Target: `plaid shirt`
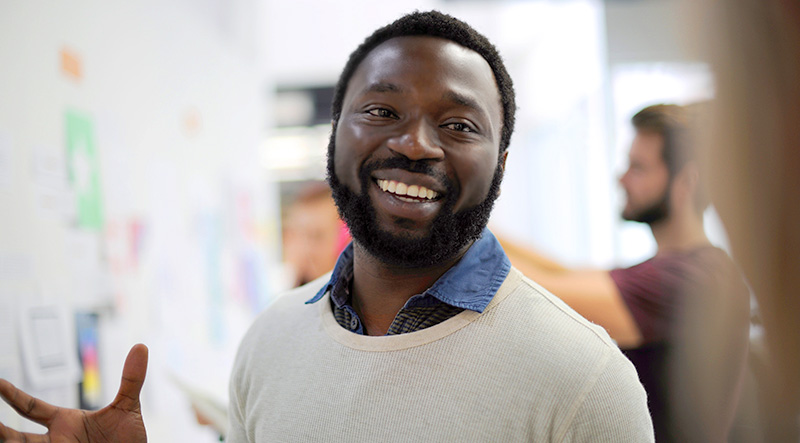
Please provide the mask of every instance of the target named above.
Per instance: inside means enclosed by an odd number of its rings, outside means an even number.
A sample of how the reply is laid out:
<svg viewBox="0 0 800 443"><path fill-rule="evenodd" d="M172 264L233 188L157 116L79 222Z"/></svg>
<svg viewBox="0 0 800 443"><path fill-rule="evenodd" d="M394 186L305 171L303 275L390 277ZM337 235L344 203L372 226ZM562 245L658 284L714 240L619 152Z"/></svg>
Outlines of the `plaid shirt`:
<svg viewBox="0 0 800 443"><path fill-rule="evenodd" d="M474 243L458 263L450 269L423 293L412 296L398 313L386 334L393 335L417 331L440 323L467 309L482 313L508 274L511 265L502 248L489 230L485 229L481 238ZM362 321L352 307L350 290L353 277L353 245L349 244L340 256L329 281L308 303L315 303L330 291L333 310L337 322L344 328L361 335L365 333Z"/></svg>

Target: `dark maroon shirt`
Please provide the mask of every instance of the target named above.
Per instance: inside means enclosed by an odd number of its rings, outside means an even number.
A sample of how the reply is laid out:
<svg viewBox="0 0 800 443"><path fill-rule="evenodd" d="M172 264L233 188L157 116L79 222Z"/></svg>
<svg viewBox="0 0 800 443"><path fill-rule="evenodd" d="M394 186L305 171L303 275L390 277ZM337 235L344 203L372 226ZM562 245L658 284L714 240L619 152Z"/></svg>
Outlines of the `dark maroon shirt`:
<svg viewBox="0 0 800 443"><path fill-rule="evenodd" d="M670 386L671 357L682 328L683 309L689 297L712 297L720 303L735 303L744 310L749 309L749 291L735 265L725 252L715 247L708 246L682 252L662 253L640 264L627 268L613 269L610 274L638 327L644 341L638 348L622 350L637 369L640 379L648 394L648 401L653 419L657 442L679 441L681 432L669 411L669 391L677 386ZM731 334L738 337L732 351L744 365L747 342L748 315L744 314L740 325ZM735 401L739 378L731 376L731 401Z"/></svg>

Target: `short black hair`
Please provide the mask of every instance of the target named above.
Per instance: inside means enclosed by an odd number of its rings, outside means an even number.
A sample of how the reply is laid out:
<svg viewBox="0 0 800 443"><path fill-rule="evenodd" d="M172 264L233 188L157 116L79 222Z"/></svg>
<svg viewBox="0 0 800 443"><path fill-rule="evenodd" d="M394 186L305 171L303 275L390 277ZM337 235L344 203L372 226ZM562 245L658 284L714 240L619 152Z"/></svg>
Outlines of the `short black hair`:
<svg viewBox="0 0 800 443"><path fill-rule="evenodd" d="M427 36L443 38L454 42L479 54L486 60L493 72L503 108L503 122L499 150L501 154L508 148L515 121L515 95L512 81L497 50L488 39L464 22L435 10L426 12L417 11L404 16L390 24L378 29L363 42L350 56L340 76L334 91L331 113L334 129L337 124L342 110L344 98L350 79L362 61L375 47L392 38L404 36Z"/></svg>

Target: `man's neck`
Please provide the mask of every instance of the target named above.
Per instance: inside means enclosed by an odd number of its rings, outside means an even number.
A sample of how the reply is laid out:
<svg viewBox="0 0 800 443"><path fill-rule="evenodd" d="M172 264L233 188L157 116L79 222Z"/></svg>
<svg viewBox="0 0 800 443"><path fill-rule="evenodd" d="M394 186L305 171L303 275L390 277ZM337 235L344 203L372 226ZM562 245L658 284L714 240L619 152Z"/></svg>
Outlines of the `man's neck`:
<svg viewBox="0 0 800 443"><path fill-rule="evenodd" d="M461 254L440 264L422 268L407 268L387 265L370 254L356 242L354 246L352 296L352 304L364 324L366 335L385 335L397 314L410 298L427 290L448 270L458 262L469 247L464 248Z"/></svg>
<svg viewBox="0 0 800 443"><path fill-rule="evenodd" d="M704 229L702 217L692 213L673 213L666 219L649 225L658 246L658 253L668 252L685 251L703 246L707 246L711 244L706 235Z"/></svg>

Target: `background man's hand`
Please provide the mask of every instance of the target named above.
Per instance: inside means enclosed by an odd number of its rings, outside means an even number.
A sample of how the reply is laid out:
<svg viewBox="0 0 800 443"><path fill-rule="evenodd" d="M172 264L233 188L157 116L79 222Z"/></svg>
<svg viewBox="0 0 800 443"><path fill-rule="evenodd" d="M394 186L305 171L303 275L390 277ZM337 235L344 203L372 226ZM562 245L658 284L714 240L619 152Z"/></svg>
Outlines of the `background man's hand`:
<svg viewBox="0 0 800 443"><path fill-rule="evenodd" d="M137 344L130 351L124 365L121 383L116 397L111 404L98 411L87 411L57 407L35 398L18 389L6 380L0 379L0 395L22 416L48 428L47 434L42 435L19 432L0 423L0 441L36 443L42 442L63 443L73 442L90 443L143 443L147 441L145 428L141 413L139 397L145 378L148 359L148 348L142 344Z"/></svg>

